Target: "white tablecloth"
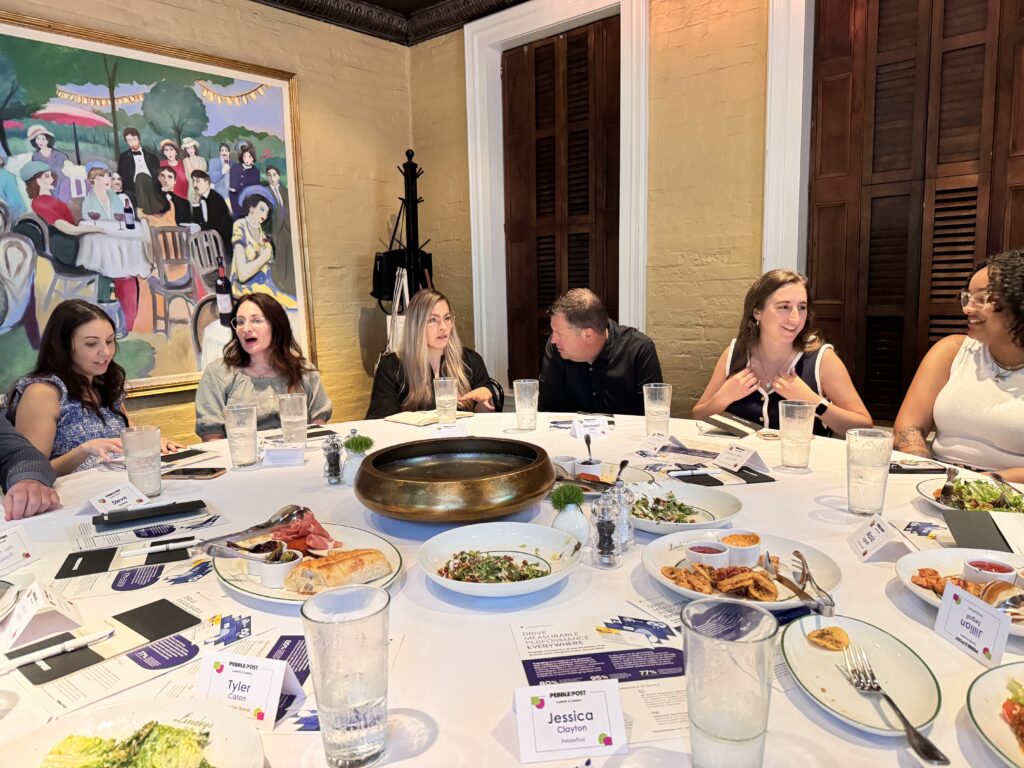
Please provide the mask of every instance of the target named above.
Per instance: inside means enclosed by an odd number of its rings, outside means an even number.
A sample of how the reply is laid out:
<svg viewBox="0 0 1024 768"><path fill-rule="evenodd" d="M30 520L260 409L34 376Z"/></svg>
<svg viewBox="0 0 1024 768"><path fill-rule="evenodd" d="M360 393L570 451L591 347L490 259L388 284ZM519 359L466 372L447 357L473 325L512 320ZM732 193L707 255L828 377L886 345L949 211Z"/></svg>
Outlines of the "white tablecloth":
<svg viewBox="0 0 1024 768"><path fill-rule="evenodd" d="M599 571L583 563L562 584L535 595L497 600L466 598L433 585L415 562L418 545L447 527L403 522L378 516L358 504L351 488L325 485L321 452L314 445L304 467L231 472L213 481L167 481L162 498L168 501L202 498L240 524L258 522L286 503L309 505L321 520L367 528L394 542L404 556L403 574L390 586L392 634L405 636L390 678L390 748L385 765L482 768L520 765L511 703L513 688L526 684L509 626L514 622L563 622L574 617L616 616L635 597L674 597L649 578L637 553L630 554L621 570ZM845 445L839 441L818 438L813 444L809 474L776 474L777 483L728 487L745 504L735 526L797 539L824 551L840 564L844 579L835 594L840 614L864 619L896 635L919 653L941 682L942 708L929 734L956 766L998 766L971 725L964 704L968 685L984 669L934 634L935 610L913 596L896 580L891 562L860 563L844 540L863 520L845 512ZM767 766L919 766L903 740L868 736L838 722L797 689L772 695L766 762ZM68 550L66 528L84 500L115 485L124 476L93 469L58 482L65 508L26 521L26 528L45 558L22 569L50 580ZM546 429L544 414L536 433L514 434L515 414L497 414L463 420L470 434L525 439L543 445L551 455L583 453L582 441ZM263 738L268 764L274 768L323 765L319 734L290 735L267 733ZM682 733L676 739L633 746L628 756L595 763L616 767L673 768L691 765ZM46 717L9 676L0 680L0 703L13 694L19 702L0 721L0 743L39 726ZM886 514L896 519L932 517L914 491L921 476L896 474L889 479ZM643 442L643 418L619 417L611 438L595 441L595 456L615 462ZM377 447L430 436L430 430L381 422L348 423L376 440ZM77 601L86 621L154 599L145 591ZM253 603L254 633L269 627L298 633L302 626L294 610ZM773 468L779 464L779 443L751 437L746 439ZM546 501L509 519L549 524L554 515ZM118 702L151 697L160 680L118 695ZM673 420L673 434L683 439L697 435L694 423ZM1024 653L1024 643L1012 638L1004 661L1015 661ZM204 463L225 467L226 441L207 445L222 454ZM222 586L209 576L197 588L219 594ZM181 586L159 592L168 598L194 587ZM637 533L640 544L653 540L648 534ZM583 761L548 763L567 768Z"/></svg>
<svg viewBox="0 0 1024 768"><path fill-rule="evenodd" d="M80 224L85 227L95 227L98 233L81 235L79 243L78 262L81 266L111 278L136 277L148 277L152 270L153 264L150 252L150 239L148 223L143 220L137 222L134 229L119 228L117 222L100 220L95 222L87 220Z"/></svg>

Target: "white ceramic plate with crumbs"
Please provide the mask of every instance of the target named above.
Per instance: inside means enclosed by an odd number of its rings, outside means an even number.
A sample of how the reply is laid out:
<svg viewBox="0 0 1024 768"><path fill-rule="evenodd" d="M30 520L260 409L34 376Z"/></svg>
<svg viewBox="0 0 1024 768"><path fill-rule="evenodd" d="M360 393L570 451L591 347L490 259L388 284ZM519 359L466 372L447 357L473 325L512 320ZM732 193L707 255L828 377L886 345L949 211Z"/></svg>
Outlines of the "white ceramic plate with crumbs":
<svg viewBox="0 0 1024 768"><path fill-rule="evenodd" d="M941 510L958 509L940 501L937 496L941 491L946 482L945 478L929 478L918 483L916 487L918 494L936 508ZM956 479L967 481L983 481L997 491L999 486L985 475L962 470ZM1001 510L977 510L980 511L996 511L1013 514L1015 510L999 509Z"/></svg>
<svg viewBox="0 0 1024 768"><path fill-rule="evenodd" d="M780 598L774 601L758 601L716 592L709 595L680 586L660 572L665 565L680 568L689 567L686 560L687 548L690 544L701 542L718 542L721 537L733 533L733 529L705 529L701 530L689 530L664 536L648 544L642 551L642 564L654 580L669 589L690 599L699 599L711 596L718 598L752 602L770 611L788 609L800 604L795 595L783 585L776 583ZM823 552L800 542L785 538L760 534L760 552L768 551L775 557L781 558L783 575L795 578L792 570L785 567L795 549L803 553L818 584L831 594L841 579L841 572L837 563Z"/></svg>
<svg viewBox="0 0 1024 768"><path fill-rule="evenodd" d="M933 590L913 583L912 578L922 568L934 569L941 576L963 576L963 565L966 560L991 560L1003 562L1019 571L1024 567L1024 556L1011 553L980 549L958 548L924 550L907 554L896 561L895 568L897 577L910 592L937 609L941 603L941 599ZM1024 637L1024 624L1010 623L1009 636Z"/></svg>
<svg viewBox="0 0 1024 768"><path fill-rule="evenodd" d="M506 597L528 594L542 590L565 579L582 558L582 546L576 539L557 529L536 524L512 522L497 522L463 526L449 530L430 539L421 546L418 553L418 563L428 578L435 583L455 592L480 597ZM476 552L493 557L510 557L517 566L525 562L546 572L545 575L518 581L506 581L487 583L449 578L438 573L458 554L464 552Z"/></svg>
<svg viewBox="0 0 1024 768"><path fill-rule="evenodd" d="M851 617L810 615L788 624L783 632L781 644L784 657L799 686L818 706L854 728L874 735L903 737L905 732L898 718L878 694L860 692L844 677L845 661L843 652L824 649L813 644L806 638L809 632L826 627L840 627L850 638L851 648L858 647L864 651L881 686L890 695L913 725L919 730L930 724L938 714L942 701L939 684L927 664L904 643L878 627Z"/></svg>
<svg viewBox="0 0 1024 768"><path fill-rule="evenodd" d="M123 740L153 719L163 725L209 731L209 742L203 750L203 757L211 766L238 768L263 768L264 759L261 739L251 721L241 713L213 701L178 699L132 701L112 706L81 711L68 715L26 735L20 735L3 747L4 765L28 768L40 765L51 749L68 736L75 735Z"/></svg>
<svg viewBox="0 0 1024 768"><path fill-rule="evenodd" d="M649 504L658 499L667 499L666 494L671 492L675 500L693 508L693 514L689 516L692 522L675 522L650 519L634 505L631 517L634 527L638 530L660 535L705 528L719 528L728 523L742 510L742 504L738 498L724 491L680 482L662 480L657 483L630 484L630 489L637 495L646 497Z"/></svg>
<svg viewBox="0 0 1024 768"><path fill-rule="evenodd" d="M215 572L218 578L226 587L244 594L274 603L299 604L309 597L287 588L273 588L264 586L256 572L249 573L249 561L241 558L214 558L213 563ZM342 543L342 550L330 550L337 551L360 549L379 549L393 569L389 574L367 583L383 588L392 583L401 570L402 558L398 550L392 543L375 533L348 526L324 523L323 527L334 539Z"/></svg>
<svg viewBox="0 0 1024 768"><path fill-rule="evenodd" d="M1009 725L1002 715L1003 704L1010 697L1006 685L1013 678L1019 683L1024 683L1024 662L1013 662L986 670L974 680L968 690L966 699L968 713L974 726L987 744L1004 764L1016 768L1024 768L1024 753Z"/></svg>

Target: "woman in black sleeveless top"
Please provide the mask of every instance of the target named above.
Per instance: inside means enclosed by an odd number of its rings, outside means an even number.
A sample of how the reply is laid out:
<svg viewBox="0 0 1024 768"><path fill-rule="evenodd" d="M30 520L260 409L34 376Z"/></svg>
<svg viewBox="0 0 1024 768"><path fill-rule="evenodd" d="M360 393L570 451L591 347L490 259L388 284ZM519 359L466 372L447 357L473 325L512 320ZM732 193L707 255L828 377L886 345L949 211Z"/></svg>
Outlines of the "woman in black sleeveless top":
<svg viewBox="0 0 1024 768"><path fill-rule="evenodd" d="M846 367L829 344L824 344L813 329L806 277L794 271L778 269L765 273L751 286L744 303L744 313L737 336L720 357L705 391L693 409L693 417L699 419L725 411L758 424L777 429L779 424L779 403L783 400L801 400L818 403L814 434L843 436L848 429L872 426L872 419L852 382Z"/></svg>

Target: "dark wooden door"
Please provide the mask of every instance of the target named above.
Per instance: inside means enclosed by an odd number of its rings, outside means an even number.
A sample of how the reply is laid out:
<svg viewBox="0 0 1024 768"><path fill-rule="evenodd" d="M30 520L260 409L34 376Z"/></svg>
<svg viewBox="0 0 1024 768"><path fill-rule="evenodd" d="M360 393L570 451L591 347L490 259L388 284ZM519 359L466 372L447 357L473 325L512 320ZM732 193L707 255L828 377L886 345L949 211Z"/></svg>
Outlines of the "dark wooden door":
<svg viewBox="0 0 1024 768"><path fill-rule="evenodd" d="M559 294L572 287L589 287L603 299L612 317L617 317L618 301L619 138L619 20L617 16L505 52L502 58L504 145L506 264L508 315L509 379L537 377L550 330L546 310Z"/></svg>
<svg viewBox="0 0 1024 768"><path fill-rule="evenodd" d="M874 417L888 420L894 418L919 361L938 338L965 329L958 294L978 262L990 251L989 199L993 160L996 102L999 43L999 0L818 0L816 21L813 82L810 212L808 271L823 333L837 347ZM1024 164L1018 177L1024 185ZM1003 40L1004 49L1016 43Z"/></svg>

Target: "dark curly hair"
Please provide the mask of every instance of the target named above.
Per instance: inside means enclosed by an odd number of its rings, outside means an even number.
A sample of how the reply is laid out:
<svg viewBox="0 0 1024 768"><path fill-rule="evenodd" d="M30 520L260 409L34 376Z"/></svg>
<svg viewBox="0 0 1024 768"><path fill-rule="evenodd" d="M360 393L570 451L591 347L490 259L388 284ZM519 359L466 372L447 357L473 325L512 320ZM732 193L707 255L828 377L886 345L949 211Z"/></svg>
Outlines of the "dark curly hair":
<svg viewBox="0 0 1024 768"><path fill-rule="evenodd" d="M1012 341L1017 347L1024 347L1024 250L1011 250L989 256L985 265L988 269L989 277L989 294L995 311L1008 313L1007 323Z"/></svg>

